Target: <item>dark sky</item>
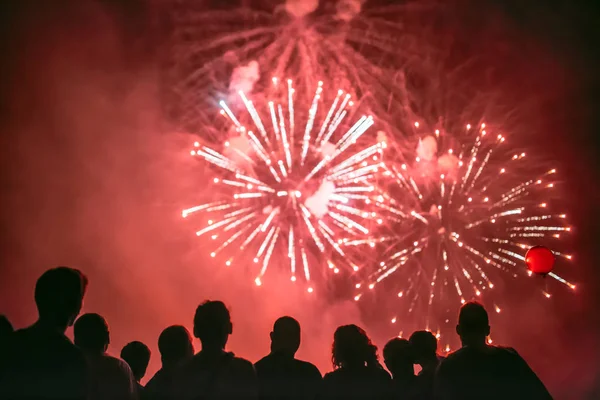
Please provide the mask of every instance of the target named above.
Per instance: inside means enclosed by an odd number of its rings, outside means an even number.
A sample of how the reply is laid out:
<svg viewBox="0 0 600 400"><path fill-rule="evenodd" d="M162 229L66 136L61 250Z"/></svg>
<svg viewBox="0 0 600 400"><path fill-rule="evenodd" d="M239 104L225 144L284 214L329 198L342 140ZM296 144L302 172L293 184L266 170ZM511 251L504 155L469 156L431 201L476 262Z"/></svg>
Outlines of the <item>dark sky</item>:
<svg viewBox="0 0 600 400"><path fill-rule="evenodd" d="M0 313L5 313L20 327L33 320L32 284L43 269L57 264L86 265L92 282L86 306L107 315L113 329L115 347L138 336L154 345L161 326L177 322L167 318L171 313L188 319L198 298L222 296L239 310L249 308L265 326L233 339L233 346L252 359L266 350L268 322L280 312L265 296L244 298L243 280L195 275L192 266L199 259L187 237L189 230L172 213L199 182L186 177L192 169L187 158L179 157L187 147L188 138L163 128L158 67L161 53L160 10L141 0L103 1L4 1L0 7L0 129L1 135L0 178L2 194L0 202ZM600 220L596 208L600 201L599 180L600 132L600 44L599 8L579 1L557 0L544 2L459 0L445 3L426 32L432 40L449 47L447 62L449 68L465 59L473 59L472 84L499 89L507 103L523 104L523 98L535 99L529 109L536 134L529 140L559 162L563 175L568 177L564 193L575 229L572 280L578 283L577 294L547 309L530 308L526 301L521 319L528 311L553 328L542 341L539 330L517 331L510 338L549 384L558 398L582 398L600 383L598 348L600 289L596 265ZM331 333L308 322L320 309L310 302L304 316L305 333L328 342ZM327 313L323 325L334 327L357 311L343 304ZM239 325L247 328L253 317L238 313ZM296 310L291 303L281 307ZM313 357L317 350L304 352ZM180 262L183 272L175 272Z"/></svg>

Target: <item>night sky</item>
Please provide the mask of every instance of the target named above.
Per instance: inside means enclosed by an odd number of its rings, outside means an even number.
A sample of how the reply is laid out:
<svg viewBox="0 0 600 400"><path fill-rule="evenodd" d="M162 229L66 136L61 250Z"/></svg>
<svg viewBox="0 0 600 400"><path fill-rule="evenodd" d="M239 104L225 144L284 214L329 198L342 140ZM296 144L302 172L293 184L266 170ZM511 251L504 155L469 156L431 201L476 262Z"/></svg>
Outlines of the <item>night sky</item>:
<svg viewBox="0 0 600 400"><path fill-rule="evenodd" d="M43 270L59 264L82 268L91 280L84 310L104 314L111 326L113 355L126 342L140 338L153 346L152 374L158 366L157 334L169 324L180 323L190 326L194 308L204 298L223 298L232 308L234 324L243 328L230 339L233 351L254 361L268 351L268 331L273 320L285 312L296 313L304 327L304 344L319 343L311 349L301 349L301 355L314 360L322 371L330 370L328 350L335 326L361 318L354 305L342 302L329 306L323 314L319 300L305 300L302 294L274 288L257 296L245 281L215 271L197 248L189 226L182 225L179 212L203 180L187 155L190 135L172 131L165 115L164 81L161 77L165 45L164 2L135 0L111 1L13 1L0 4L0 108L1 156L0 313L6 314L17 328L34 321L33 285ZM576 293L567 292L541 308L521 294L510 302L512 308L524 304L502 336L531 363L557 398L600 398L599 293L598 257L599 217L600 95L600 7L567 0L536 2L477 0L451 1L440 6L424 31L431 42L447 49L446 63L449 70L470 59L467 84L498 92L505 103L521 106L521 114L530 113L531 133L524 141L556 162L566 180L563 195L574 227L572 271L560 271L578 286ZM373 333L381 346L385 333Z"/></svg>

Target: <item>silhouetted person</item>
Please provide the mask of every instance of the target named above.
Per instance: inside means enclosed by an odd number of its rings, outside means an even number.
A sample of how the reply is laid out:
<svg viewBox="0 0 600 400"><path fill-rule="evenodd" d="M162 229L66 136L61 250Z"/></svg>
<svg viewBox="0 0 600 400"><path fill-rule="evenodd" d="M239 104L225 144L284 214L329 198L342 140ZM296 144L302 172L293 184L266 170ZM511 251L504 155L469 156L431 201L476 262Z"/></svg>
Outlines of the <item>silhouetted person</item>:
<svg viewBox="0 0 600 400"><path fill-rule="evenodd" d="M87 388L87 367L83 353L65 335L66 329L72 325L81 309L87 282L86 277L78 270L65 267L59 267L46 271L38 280L35 287L35 301L38 311L38 320L30 327L16 331L12 336L7 358L8 367L0 383L0 399L30 399L34 398L55 399L85 399Z"/></svg>
<svg viewBox="0 0 600 400"><path fill-rule="evenodd" d="M144 388L140 382L145 375L150 359L151 353L150 349L143 343L136 340L125 345L121 351L120 355L123 360L125 360L130 367L137 384L138 396L143 397Z"/></svg>
<svg viewBox="0 0 600 400"><path fill-rule="evenodd" d="M293 317L283 316L276 321L270 334L271 340L271 353L254 364L259 382L259 391L261 399L314 399L320 389L321 375L318 369L312 364L295 358L295 354L299 348L301 340L301 329L299 323Z"/></svg>
<svg viewBox="0 0 600 400"><path fill-rule="evenodd" d="M76 345L83 350L88 363L90 376L89 381L89 399L94 400L108 400L117 399L128 400L137 398L137 391L136 382L130 368L125 361L106 354L110 340L109 328L104 318L98 314L88 313L78 318L74 325L74 340Z"/></svg>
<svg viewBox="0 0 600 400"><path fill-rule="evenodd" d="M0 340L5 340L9 339L14 331L13 326L5 315L0 315Z"/></svg>
<svg viewBox="0 0 600 400"><path fill-rule="evenodd" d="M529 399L552 399L542 383L526 363L514 349L491 346L486 343L486 338L490 332L488 314L482 305L476 302L467 302L460 310L458 323L456 330L462 342L462 348L451 354L441 362L435 377L435 395L437 399L458 399L462 400L479 399Z"/></svg>
<svg viewBox="0 0 600 400"><path fill-rule="evenodd" d="M8 352L14 331L13 326L5 315L0 315L0 381L7 366L6 363L7 362Z"/></svg>
<svg viewBox="0 0 600 400"><path fill-rule="evenodd" d="M384 362L387 368L392 373L392 391L394 398L401 399L406 398L413 394L415 384L414 365L414 357L411 346L408 340L399 338L393 338L385 345L383 350Z"/></svg>
<svg viewBox="0 0 600 400"><path fill-rule="evenodd" d="M244 359L235 357L233 353L224 351L229 336L232 332L232 325L229 311L221 301L208 301L198 306L194 319L194 336L200 339L202 346L202 350L186 363L179 372L174 384L173 400L212 399L256 399L258 395L256 375L252 364Z"/></svg>
<svg viewBox="0 0 600 400"><path fill-rule="evenodd" d="M146 385L144 389L146 399L165 399L169 394L171 390L174 377L181 365L192 357L194 353L192 338L188 330L184 326L175 325L167 328L160 334L158 341L158 346L161 357L162 367L152 378Z"/></svg>
<svg viewBox="0 0 600 400"><path fill-rule="evenodd" d="M355 325L345 325L337 328L334 335L334 340L332 348L332 359L334 371L326 374L323 380L323 398L328 399L379 399L389 397L391 392L391 380L389 375L378 362L377 355L377 347L371 341L364 330Z"/></svg>
<svg viewBox="0 0 600 400"><path fill-rule="evenodd" d="M418 375L416 381L416 388L415 390L417 398L426 400L433 398L433 393L434 377L440 361L437 354L437 339L430 331L416 331L410 336L409 341L412 347L415 358L415 362L421 366L421 370Z"/></svg>

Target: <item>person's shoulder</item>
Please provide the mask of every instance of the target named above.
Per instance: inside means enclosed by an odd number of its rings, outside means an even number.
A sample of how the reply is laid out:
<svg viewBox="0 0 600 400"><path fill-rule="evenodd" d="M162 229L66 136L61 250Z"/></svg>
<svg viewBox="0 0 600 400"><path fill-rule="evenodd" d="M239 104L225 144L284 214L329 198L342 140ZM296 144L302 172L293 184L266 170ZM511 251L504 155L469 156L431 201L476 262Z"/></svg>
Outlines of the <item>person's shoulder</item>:
<svg viewBox="0 0 600 400"><path fill-rule="evenodd" d="M320 378L321 374L318 368L313 364L307 361L299 360L295 360L297 367L308 374L314 374L315 376L317 373Z"/></svg>
<svg viewBox="0 0 600 400"><path fill-rule="evenodd" d="M123 360L119 358L112 356L108 354L104 354L102 357L104 363L106 364L122 370L128 373L131 372L130 366Z"/></svg>
<svg viewBox="0 0 600 400"><path fill-rule="evenodd" d="M40 336L39 331L34 325L28 327L19 329L14 332L11 336L11 340L13 345L19 345L26 344L32 341L38 341Z"/></svg>
<svg viewBox="0 0 600 400"><path fill-rule="evenodd" d="M514 348L505 346L489 346L494 349L494 351L500 354L503 354L517 356L519 355L517 351Z"/></svg>
<svg viewBox="0 0 600 400"><path fill-rule="evenodd" d="M270 355L266 355L255 363L254 362L254 367L257 369L259 369L266 366L270 363L271 358Z"/></svg>
<svg viewBox="0 0 600 400"><path fill-rule="evenodd" d="M463 347L458 349L455 351L446 355L444 358L440 360L437 368L437 372L444 372L449 370L454 369L458 366L464 364L465 360L469 358L469 353L467 349Z"/></svg>
<svg viewBox="0 0 600 400"><path fill-rule="evenodd" d="M373 375L377 377L379 379L386 380L391 380L391 376L390 375L387 371L382 368L372 368L373 372Z"/></svg>
<svg viewBox="0 0 600 400"><path fill-rule="evenodd" d="M325 374L323 377L324 380L330 381L340 379L340 377L344 375L344 371L340 368L339 368Z"/></svg>
<svg viewBox="0 0 600 400"><path fill-rule="evenodd" d="M231 365L235 368L239 370L247 371L251 371L254 372L254 366L249 360L239 357L237 357L232 354L231 355Z"/></svg>
<svg viewBox="0 0 600 400"><path fill-rule="evenodd" d="M441 366L441 364L446 364L450 363L457 362L457 360L461 360L463 358L467 355L467 351L466 348L462 347L448 354L442 359L439 361Z"/></svg>
<svg viewBox="0 0 600 400"><path fill-rule="evenodd" d="M330 379L338 375L339 375L339 369L338 369L328 372L324 375L324 379Z"/></svg>
<svg viewBox="0 0 600 400"><path fill-rule="evenodd" d="M523 358L514 348L510 347L499 346L495 346L494 353L494 358L499 361L507 363L512 365L525 363L525 360Z"/></svg>

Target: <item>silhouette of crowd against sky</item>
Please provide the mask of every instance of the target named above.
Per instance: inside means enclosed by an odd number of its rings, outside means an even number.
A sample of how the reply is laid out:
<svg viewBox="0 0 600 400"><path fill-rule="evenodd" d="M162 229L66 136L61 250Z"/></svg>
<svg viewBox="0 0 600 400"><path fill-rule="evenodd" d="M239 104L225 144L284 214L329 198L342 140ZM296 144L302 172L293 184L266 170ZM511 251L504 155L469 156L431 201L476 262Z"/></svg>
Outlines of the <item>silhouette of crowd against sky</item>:
<svg viewBox="0 0 600 400"><path fill-rule="evenodd" d="M157 339L162 367L144 387L141 383L152 355L147 345L138 341L130 342L121 349L119 358L107 354L111 340L108 320L96 313L80 314L88 282L86 276L76 268L58 267L46 271L37 281L34 295L39 317L33 325L15 331L4 315L0 320L0 398L5 399L181 399L186 400L211 399L552 399L544 385L520 355L510 347L491 346L486 340L490 333L488 313L479 302L467 302L461 308L455 328L463 347L444 357L437 354L437 338L426 330L415 331L408 339L393 338L383 347L384 367L379 360L378 349L365 330L354 324L339 326L334 333L331 352L332 370L324 375L310 362L297 359L295 355L301 345L301 326L292 316L283 316L275 321L270 335L271 352L255 363L227 351L227 342L234 329L228 307L218 299L200 302L193 317L193 336L201 342L201 350L195 353L192 336L183 325L167 326ZM64 334L71 325L74 329L74 343ZM415 363L422 367L417 376L413 373Z"/></svg>

